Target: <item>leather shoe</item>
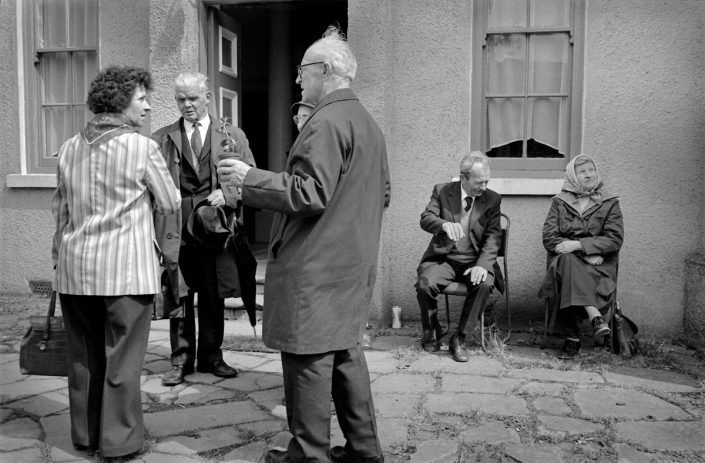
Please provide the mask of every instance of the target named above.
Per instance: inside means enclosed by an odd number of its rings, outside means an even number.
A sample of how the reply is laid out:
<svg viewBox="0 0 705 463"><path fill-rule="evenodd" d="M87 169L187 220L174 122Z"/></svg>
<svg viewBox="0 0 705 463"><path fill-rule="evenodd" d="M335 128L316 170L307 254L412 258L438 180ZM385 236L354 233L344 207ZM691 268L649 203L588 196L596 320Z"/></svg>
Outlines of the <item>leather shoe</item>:
<svg viewBox="0 0 705 463"><path fill-rule="evenodd" d="M421 348L427 351L435 350L437 343L437 341L434 336L434 331L430 330L423 329L423 334L421 338Z"/></svg>
<svg viewBox="0 0 705 463"><path fill-rule="evenodd" d="M197 372L210 373L218 377L227 378L237 377L239 373L237 369L230 367L224 360L220 359L215 362L211 364L201 364L199 361L197 368Z"/></svg>
<svg viewBox="0 0 705 463"><path fill-rule="evenodd" d="M283 450L272 449L268 451L265 455L264 463L285 463L289 461L287 457L287 452Z"/></svg>
<svg viewBox="0 0 705 463"><path fill-rule="evenodd" d="M335 446L330 449L330 458L332 462L337 463L383 463L384 461L383 456L367 457L358 457L352 456L347 454L343 446Z"/></svg>
<svg viewBox="0 0 705 463"><path fill-rule="evenodd" d="M464 343L460 341L457 335L453 335L450 340L449 345L450 350L454 360L458 362L466 362L469 360L464 346Z"/></svg>
<svg viewBox="0 0 705 463"><path fill-rule="evenodd" d="M162 385L167 386L174 386L182 383L186 375L193 373L193 366L187 365L174 365L171 370L167 371L164 375L162 379Z"/></svg>

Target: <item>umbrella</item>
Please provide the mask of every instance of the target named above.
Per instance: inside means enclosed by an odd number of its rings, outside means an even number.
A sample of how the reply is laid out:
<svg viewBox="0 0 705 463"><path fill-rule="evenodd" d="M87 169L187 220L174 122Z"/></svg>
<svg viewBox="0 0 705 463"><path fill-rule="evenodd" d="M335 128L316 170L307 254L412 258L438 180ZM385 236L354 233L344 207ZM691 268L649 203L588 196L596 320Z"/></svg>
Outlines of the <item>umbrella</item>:
<svg viewBox="0 0 705 463"><path fill-rule="evenodd" d="M257 308L256 299L256 276L257 262L250 248L243 225L239 221L235 221L233 233L228 241L228 245L235 256L235 261L237 269L241 291L241 297L251 325L252 326L255 339L257 338L255 327L256 323L256 312Z"/></svg>

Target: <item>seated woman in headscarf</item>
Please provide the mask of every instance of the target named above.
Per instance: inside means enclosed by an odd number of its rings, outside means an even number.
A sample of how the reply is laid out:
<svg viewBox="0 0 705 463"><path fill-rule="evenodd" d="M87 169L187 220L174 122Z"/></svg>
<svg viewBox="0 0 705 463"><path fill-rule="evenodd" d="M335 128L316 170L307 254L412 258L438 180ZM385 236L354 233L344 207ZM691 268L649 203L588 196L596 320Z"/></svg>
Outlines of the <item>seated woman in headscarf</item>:
<svg viewBox="0 0 705 463"><path fill-rule="evenodd" d="M618 252L622 246L624 231L622 214L617 196L606 191L600 179L595 161L590 157L581 153L567 165L562 191L554 197L543 227L543 244L548 252L548 269L539 296L548 300L551 311L550 329L553 330L557 317L568 333L562 349L570 356L577 354L580 348L579 321L585 317L589 318L595 339L599 340L610 334L610 329L601 315L600 309L606 308L617 287Z"/></svg>

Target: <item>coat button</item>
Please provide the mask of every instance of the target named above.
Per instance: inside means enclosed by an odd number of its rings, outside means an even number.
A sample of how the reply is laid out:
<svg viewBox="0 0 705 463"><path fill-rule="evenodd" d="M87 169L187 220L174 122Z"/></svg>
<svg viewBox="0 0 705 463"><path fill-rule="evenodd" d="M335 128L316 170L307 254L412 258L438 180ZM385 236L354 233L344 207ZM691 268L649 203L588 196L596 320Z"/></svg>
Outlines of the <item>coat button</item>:
<svg viewBox="0 0 705 463"><path fill-rule="evenodd" d="M168 233L167 235L167 239L172 239L173 236L172 233Z"/></svg>

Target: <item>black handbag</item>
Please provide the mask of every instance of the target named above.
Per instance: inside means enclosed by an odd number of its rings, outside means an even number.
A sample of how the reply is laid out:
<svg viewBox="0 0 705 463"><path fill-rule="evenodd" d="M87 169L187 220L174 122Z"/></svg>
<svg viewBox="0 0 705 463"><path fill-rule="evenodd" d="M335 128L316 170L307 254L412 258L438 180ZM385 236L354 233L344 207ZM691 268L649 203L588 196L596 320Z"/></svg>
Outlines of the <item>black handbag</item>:
<svg viewBox="0 0 705 463"><path fill-rule="evenodd" d="M614 313L612 315L611 325L612 333L612 348L613 352L624 357L630 357L637 354L639 349L639 342L636 336L638 329L637 325L631 320L623 314L617 301Z"/></svg>
<svg viewBox="0 0 705 463"><path fill-rule="evenodd" d="M52 291L48 312L46 316L30 316L30 326L23 338L20 347L20 370L22 374L29 375L62 376L68 376L68 370L67 337L62 317L54 317L56 302L56 292Z"/></svg>

